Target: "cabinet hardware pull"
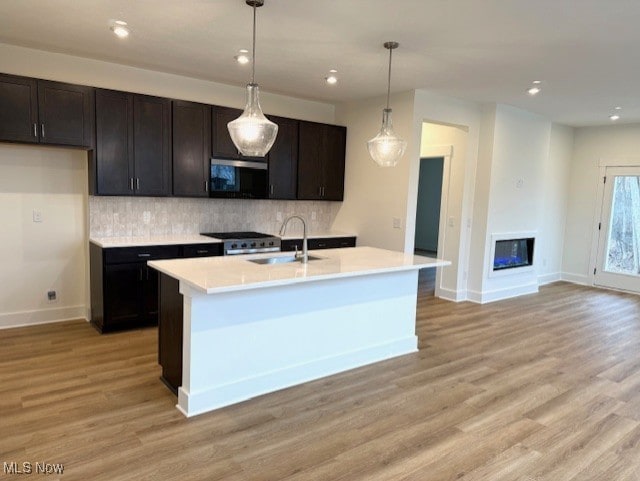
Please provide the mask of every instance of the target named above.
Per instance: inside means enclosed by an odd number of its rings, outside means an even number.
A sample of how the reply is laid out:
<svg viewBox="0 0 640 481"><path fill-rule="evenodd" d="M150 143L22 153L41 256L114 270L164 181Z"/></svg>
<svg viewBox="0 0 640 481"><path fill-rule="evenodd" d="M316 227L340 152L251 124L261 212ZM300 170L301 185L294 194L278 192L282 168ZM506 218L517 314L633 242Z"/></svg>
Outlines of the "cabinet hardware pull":
<svg viewBox="0 0 640 481"><path fill-rule="evenodd" d="M326 247L326 244L324 243L318 243L318 246L321 247Z"/></svg>
<svg viewBox="0 0 640 481"><path fill-rule="evenodd" d="M209 191L209 187L208 186L209 182L207 180L206 182L205 180L204 185L205 192L208 192Z"/></svg>
<svg viewBox="0 0 640 481"><path fill-rule="evenodd" d="M37 129L37 125L35 122L33 125L33 131L34 137L38 138L36 137L38 136Z"/></svg>
<svg viewBox="0 0 640 481"><path fill-rule="evenodd" d="M134 179L132 178L130 178L130 190L134 190Z"/></svg>
<svg viewBox="0 0 640 481"><path fill-rule="evenodd" d="M207 254L208 252L208 250L197 250L196 253L199 254Z"/></svg>
<svg viewBox="0 0 640 481"><path fill-rule="evenodd" d="M146 279L148 282L149 278L149 268L147 267L145 268L146 272Z"/></svg>
<svg viewBox="0 0 640 481"><path fill-rule="evenodd" d="M42 138L46 137L45 136L45 127L43 122L41 125L41 130Z"/></svg>
<svg viewBox="0 0 640 481"><path fill-rule="evenodd" d="M273 195L274 191L274 186L272 183L270 186L270 195Z"/></svg>
<svg viewBox="0 0 640 481"><path fill-rule="evenodd" d="M322 196L322 187L319 187L319 196Z"/></svg>
<svg viewBox="0 0 640 481"><path fill-rule="evenodd" d="M139 256L138 257L149 257L152 255L148 253L141 253L137 255Z"/></svg>
<svg viewBox="0 0 640 481"><path fill-rule="evenodd" d="M136 178L136 190L139 190L140 188L140 179L138 178Z"/></svg>
<svg viewBox="0 0 640 481"><path fill-rule="evenodd" d="M142 274L143 269L142 266L139 270L139 281L142 281L143 277L143 272Z"/></svg>

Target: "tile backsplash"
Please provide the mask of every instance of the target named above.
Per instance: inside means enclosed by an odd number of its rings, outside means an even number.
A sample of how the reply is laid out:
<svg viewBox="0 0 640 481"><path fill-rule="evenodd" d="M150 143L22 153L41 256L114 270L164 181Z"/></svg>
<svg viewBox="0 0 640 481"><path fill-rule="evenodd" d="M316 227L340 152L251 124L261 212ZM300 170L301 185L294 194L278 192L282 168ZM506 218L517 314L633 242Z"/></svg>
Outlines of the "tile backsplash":
<svg viewBox="0 0 640 481"><path fill-rule="evenodd" d="M293 213L302 215L307 220L310 233L329 231L341 205L340 202L213 199L111 197L89 196L90 237L175 235L194 234L205 232L216 232L249 230L277 234L282 223L278 218L279 213L285 218ZM287 235L301 233L302 229L301 223L292 221L287 230Z"/></svg>

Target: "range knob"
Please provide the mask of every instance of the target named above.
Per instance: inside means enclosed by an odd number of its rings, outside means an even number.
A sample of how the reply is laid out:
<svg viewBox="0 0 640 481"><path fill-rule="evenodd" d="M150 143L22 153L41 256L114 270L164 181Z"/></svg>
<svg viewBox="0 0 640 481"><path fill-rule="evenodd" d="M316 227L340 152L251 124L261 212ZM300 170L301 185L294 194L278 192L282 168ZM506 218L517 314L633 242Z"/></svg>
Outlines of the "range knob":
<svg viewBox="0 0 640 481"><path fill-rule="evenodd" d="M266 246L265 245L265 242L261 242L260 245L262 247Z"/></svg>
<svg viewBox="0 0 640 481"><path fill-rule="evenodd" d="M246 248L247 246L246 242L245 244L244 242L241 246L242 248Z"/></svg>
<svg viewBox="0 0 640 481"><path fill-rule="evenodd" d="M251 245L252 248L254 248L258 245L254 242L252 242Z"/></svg>
<svg viewBox="0 0 640 481"><path fill-rule="evenodd" d="M236 243L232 243L234 244L231 244L231 248L234 249L238 247Z"/></svg>
<svg viewBox="0 0 640 481"><path fill-rule="evenodd" d="M274 243L272 240L270 243L269 241L269 246L273 246L274 244Z"/></svg>

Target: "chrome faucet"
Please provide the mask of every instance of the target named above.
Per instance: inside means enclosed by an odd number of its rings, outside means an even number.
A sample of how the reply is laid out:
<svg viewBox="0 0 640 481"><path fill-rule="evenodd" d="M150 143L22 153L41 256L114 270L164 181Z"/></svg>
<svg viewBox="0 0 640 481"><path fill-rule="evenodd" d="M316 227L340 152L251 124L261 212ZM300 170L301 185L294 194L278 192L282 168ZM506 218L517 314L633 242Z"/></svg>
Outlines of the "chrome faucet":
<svg viewBox="0 0 640 481"><path fill-rule="evenodd" d="M285 234L287 223L292 219L297 218L302 222L303 226L303 240L301 262L307 264L308 262L308 252L307 233L307 229L306 220L302 216L298 215L292 215L287 217L284 221L280 230L279 235L282 236ZM298 253L296 248L296 258L298 257Z"/></svg>

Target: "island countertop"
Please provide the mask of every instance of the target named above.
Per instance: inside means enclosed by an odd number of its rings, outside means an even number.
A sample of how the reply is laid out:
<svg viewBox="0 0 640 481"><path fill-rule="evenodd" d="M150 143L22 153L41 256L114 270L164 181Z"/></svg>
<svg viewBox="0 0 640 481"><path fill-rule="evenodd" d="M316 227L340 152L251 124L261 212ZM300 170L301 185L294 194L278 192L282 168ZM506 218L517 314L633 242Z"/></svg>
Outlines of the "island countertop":
<svg viewBox="0 0 640 481"><path fill-rule="evenodd" d="M208 294L237 291L339 278L362 276L388 272L414 270L424 268L451 265L449 261L420 256L409 255L399 252L370 247L357 247L309 251L312 256L320 258L304 264L297 262L274 264L255 264L250 259L292 255L286 252L254 255L162 260L148 262L149 266L186 284L197 291Z"/></svg>

